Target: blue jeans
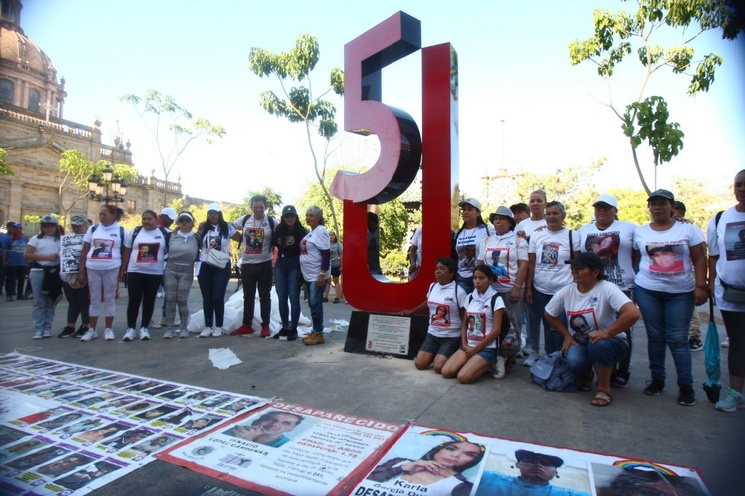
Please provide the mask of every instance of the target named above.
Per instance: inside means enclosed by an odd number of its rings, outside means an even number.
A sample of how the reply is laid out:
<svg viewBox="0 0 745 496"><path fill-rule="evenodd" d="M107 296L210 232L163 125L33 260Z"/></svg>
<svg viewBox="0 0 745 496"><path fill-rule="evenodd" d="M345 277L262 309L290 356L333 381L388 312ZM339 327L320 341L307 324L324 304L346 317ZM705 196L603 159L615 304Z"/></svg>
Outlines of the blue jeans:
<svg viewBox="0 0 745 496"><path fill-rule="evenodd" d="M307 286L308 284L309 296L308 302L310 308L313 327L313 332L322 333L323 331L323 295L325 288L325 284L319 287L316 280L311 281L306 281Z"/></svg>
<svg viewBox="0 0 745 496"><path fill-rule="evenodd" d="M564 339L560 332L552 327L544 317L545 308L553 296L548 294L541 293L534 288L532 291L533 297L533 301L532 308L529 314L529 328L532 324L532 320L539 315L543 322L544 336L544 346L546 355L562 349ZM557 318L567 327L566 314L562 311ZM539 351L534 345L534 351Z"/></svg>
<svg viewBox="0 0 745 496"><path fill-rule="evenodd" d="M202 262L198 276L198 280L203 300L203 307L205 323L205 327L209 328L213 326L213 316L216 327L223 327L224 321L224 301L226 289L231 275L231 267L228 263L226 267L221 269Z"/></svg>
<svg viewBox="0 0 745 496"><path fill-rule="evenodd" d="M693 383L692 370L692 362L688 339L690 323L694 309L694 292L674 293L648 290L638 285L635 288L635 296L644 321L648 339L648 353L652 378L659 379L664 381L666 377L665 364L666 345L671 351L678 377L677 383L679 387L684 386L692 387Z"/></svg>
<svg viewBox="0 0 745 496"><path fill-rule="evenodd" d="M286 259L281 257L277 259L274 269L274 277L275 289L277 294L279 311L282 327L293 331L297 329L300 313L301 313L299 296L300 290L298 275L300 270L299 259Z"/></svg>
<svg viewBox="0 0 745 496"><path fill-rule="evenodd" d="M457 274L456 279L457 285L464 289L467 295L470 295L474 290L473 276L463 277Z"/></svg>
<svg viewBox="0 0 745 496"><path fill-rule="evenodd" d="M573 345L569 347L566 357L566 363L578 376L585 376L594 366L609 368L613 367L615 363L624 359L629 354L629 347L624 339L613 337L615 338L606 339L585 345Z"/></svg>

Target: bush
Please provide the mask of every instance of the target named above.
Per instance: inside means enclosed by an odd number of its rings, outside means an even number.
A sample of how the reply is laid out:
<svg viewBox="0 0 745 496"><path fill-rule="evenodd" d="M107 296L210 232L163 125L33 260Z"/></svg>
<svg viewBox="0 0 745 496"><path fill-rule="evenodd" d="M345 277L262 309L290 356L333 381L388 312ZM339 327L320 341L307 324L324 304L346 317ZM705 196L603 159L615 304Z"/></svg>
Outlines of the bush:
<svg viewBox="0 0 745 496"><path fill-rule="evenodd" d="M399 280L403 270L404 278L408 273L408 262L406 254L398 250L396 251L388 252L384 258L382 253L380 261L383 274L389 278L395 280Z"/></svg>

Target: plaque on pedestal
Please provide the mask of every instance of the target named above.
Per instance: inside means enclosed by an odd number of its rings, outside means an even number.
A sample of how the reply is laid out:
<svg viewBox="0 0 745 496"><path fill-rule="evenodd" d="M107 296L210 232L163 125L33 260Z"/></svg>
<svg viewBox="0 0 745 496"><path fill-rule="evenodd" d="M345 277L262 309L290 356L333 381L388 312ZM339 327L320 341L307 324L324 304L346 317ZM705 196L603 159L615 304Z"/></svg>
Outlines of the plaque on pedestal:
<svg viewBox="0 0 745 496"><path fill-rule="evenodd" d="M344 352L363 353L389 354L401 358L414 359L426 335L428 324L427 316L419 316L405 317L398 315L360 311L353 311L351 318Z"/></svg>

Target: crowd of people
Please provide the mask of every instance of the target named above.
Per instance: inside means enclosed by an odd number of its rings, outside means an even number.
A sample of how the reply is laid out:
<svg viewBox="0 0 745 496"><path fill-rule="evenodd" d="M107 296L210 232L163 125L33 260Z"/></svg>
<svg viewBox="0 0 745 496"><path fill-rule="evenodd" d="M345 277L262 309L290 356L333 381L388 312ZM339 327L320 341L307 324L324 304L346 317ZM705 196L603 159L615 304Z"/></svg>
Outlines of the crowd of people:
<svg viewBox="0 0 745 496"><path fill-rule="evenodd" d="M527 367L535 365L542 355L561 354L570 370L582 379L580 389L589 391L598 382L591 404L598 407L612 404L611 387L628 388L634 323L642 317L646 331L650 378L643 393L658 397L666 387L665 350L670 349L675 367L678 405L695 405L691 353L702 349L695 307L714 297L726 327L730 387L715 407L729 413L744 405L745 367L745 169L734 177L735 206L713 216L705 232L685 219L685 206L664 188L651 193L647 201L651 221L640 226L621 220L616 197L602 193L593 204L594 221L576 230L565 227L566 209L560 201L549 201L544 191L532 191L527 203L498 207L485 223L479 200L472 198L459 202L463 224L452 236L452 254L436 259L434 280L421 304L401 314L428 313L428 333L413 362L418 369L433 367L435 372L467 384L488 373L499 379L514 370L519 357ZM197 227L192 213L166 208L159 214L148 209L141 214L141 224L128 232L119 223L124 212L115 206L104 204L94 225L82 213L70 216L71 234L64 234L55 215L42 216L39 235L26 239L19 224L8 223L9 233L0 242L7 300L25 298L25 267L33 294L34 340L51 337L55 306L64 294L69 303L66 325L58 337L76 337L85 343L98 338L100 307L104 311L103 339L116 340L113 324L120 282L126 282L128 301L124 341L149 340L159 290L165 291L163 339L188 338L188 295L196 274L203 302L204 326L201 338L254 334L286 341L297 341L301 286L305 285L313 329L302 341L308 345L323 344L323 303L328 301L331 281L335 287L334 304L343 300L341 273L343 248L335 232L326 230L322 208L313 205L306 210L303 224L294 205L285 206L278 221L267 214L267 198L257 194L250 199L252 213L228 222L218 202L207 206L207 220ZM232 271L229 248L231 239L240 245L240 274L244 300L243 325L230 332L225 327L225 294ZM421 272L421 227L412 236L410 278ZM272 285L276 288L281 329L272 336L270 326ZM368 215L368 246L380 247L378 218ZM368 250L368 268L377 273L380 259ZM259 300L260 327L253 327L256 292Z"/></svg>

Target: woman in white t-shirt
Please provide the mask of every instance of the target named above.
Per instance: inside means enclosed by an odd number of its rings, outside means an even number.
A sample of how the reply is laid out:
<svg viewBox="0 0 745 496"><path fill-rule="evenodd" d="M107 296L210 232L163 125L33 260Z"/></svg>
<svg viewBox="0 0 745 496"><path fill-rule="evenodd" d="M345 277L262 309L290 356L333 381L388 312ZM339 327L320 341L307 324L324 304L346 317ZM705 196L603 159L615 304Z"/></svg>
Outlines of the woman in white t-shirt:
<svg viewBox="0 0 745 496"><path fill-rule="evenodd" d="M302 340L307 345L314 345L323 344L325 340L323 333L323 295L330 266L330 241L329 234L324 225L323 210L317 206L310 206L306 212L306 223L311 231L302 239L300 247L300 267L303 277L309 289L309 304L313 326L312 332Z"/></svg>
<svg viewBox="0 0 745 496"><path fill-rule="evenodd" d="M638 320L640 313L632 301L614 284L606 280L602 259L596 253L584 252L573 259L563 262L570 265L574 282L558 291L545 307L545 317L551 326L559 331L563 338L562 353L566 358L568 366L579 376L585 378L582 389L590 390L591 373L593 369L598 377L597 393L591 403L594 406L608 406L612 401L610 382L613 365L626 357L630 350L626 331Z"/></svg>
<svg viewBox="0 0 745 496"><path fill-rule="evenodd" d="M115 335L112 328L116 309L116 298L120 280L123 280L126 267L122 265L122 252L125 233L119 222L124 214L122 209L110 204L104 204L99 211L99 224L90 227L85 235L78 276L81 285L87 282L90 295L89 317L90 321L90 326L87 332L79 339L83 342L87 342L97 338L98 334L96 328L102 299L105 307L105 322L104 341L115 341Z"/></svg>
<svg viewBox="0 0 745 496"><path fill-rule="evenodd" d="M58 271L54 276L54 283L58 286L54 295L51 291L43 292L44 286L45 273L52 268L59 265L60 235L58 219L50 214L42 217L40 221L41 233L29 240L24 252L24 259L32 264L29 274L34 297L33 305L34 339L50 338L58 296L63 293Z"/></svg>
<svg viewBox="0 0 745 496"><path fill-rule="evenodd" d="M670 349L677 370L678 404L685 406L695 405L693 386L691 352L688 344L690 323L695 306L704 303L708 297L707 274L705 255L705 239L701 229L690 223L679 222L672 218L674 195L669 191L661 189L652 193L648 199L648 206L652 219L650 223L638 227L634 233L632 263L638 270L635 279L635 296L643 317L648 339L648 350L651 378L643 393L652 396L659 395L664 390L666 374L665 366L666 346Z"/></svg>
<svg viewBox="0 0 745 496"><path fill-rule="evenodd" d="M170 234L166 229L158 226L157 221L158 215L153 210L145 210L141 215L142 225L135 228L126 236L123 262L127 268L126 276L129 299L127 309L127 329L123 341L127 342L132 341L137 337L141 340L145 341L150 339L148 326L151 321L155 306L156 296L163 277L165 252ZM137 318L141 303L143 307L141 325L138 333L136 329Z"/></svg>
<svg viewBox="0 0 745 496"><path fill-rule="evenodd" d="M561 349L563 338L557 330L551 327L544 317L544 309L556 292L572 283L572 276L570 268L564 262L573 258L579 253L580 236L563 225L566 214L563 204L556 200L546 204L545 216L546 227L535 231L530 238L528 251L529 261L525 295L525 300L528 305L529 323L543 317L545 349L547 355ZM530 356L526 361L525 365L532 365L539 355L540 328L528 326L533 348Z"/></svg>
<svg viewBox="0 0 745 496"><path fill-rule="evenodd" d="M504 311L504 302L492 286L493 274L491 269L485 265L479 265L474 270L473 280L475 289L467 300L466 313L461 325L461 347L447 361L441 371L443 378L452 378L457 376L458 381L464 384L469 384L475 381L489 369L496 361Z"/></svg>
<svg viewBox="0 0 745 496"><path fill-rule="evenodd" d="M474 198L459 202L463 223L461 227L457 232L455 238L455 247L458 258L458 263L457 284L465 290L466 294L470 294L473 290L473 271L477 263L476 258L476 251L482 240L489 236L491 232L481 216L481 205L479 201Z"/></svg>
<svg viewBox="0 0 745 496"><path fill-rule="evenodd" d="M467 295L463 289L455 281L458 268L456 264L452 259L442 257L437 260L435 267L435 282L430 287L426 299L415 308L401 312L402 315L409 316L428 310L430 324L425 339L420 348L414 361L416 368L423 371L433 364L434 371L439 374L447 360L456 352L460 344L461 325L465 310Z"/></svg>

